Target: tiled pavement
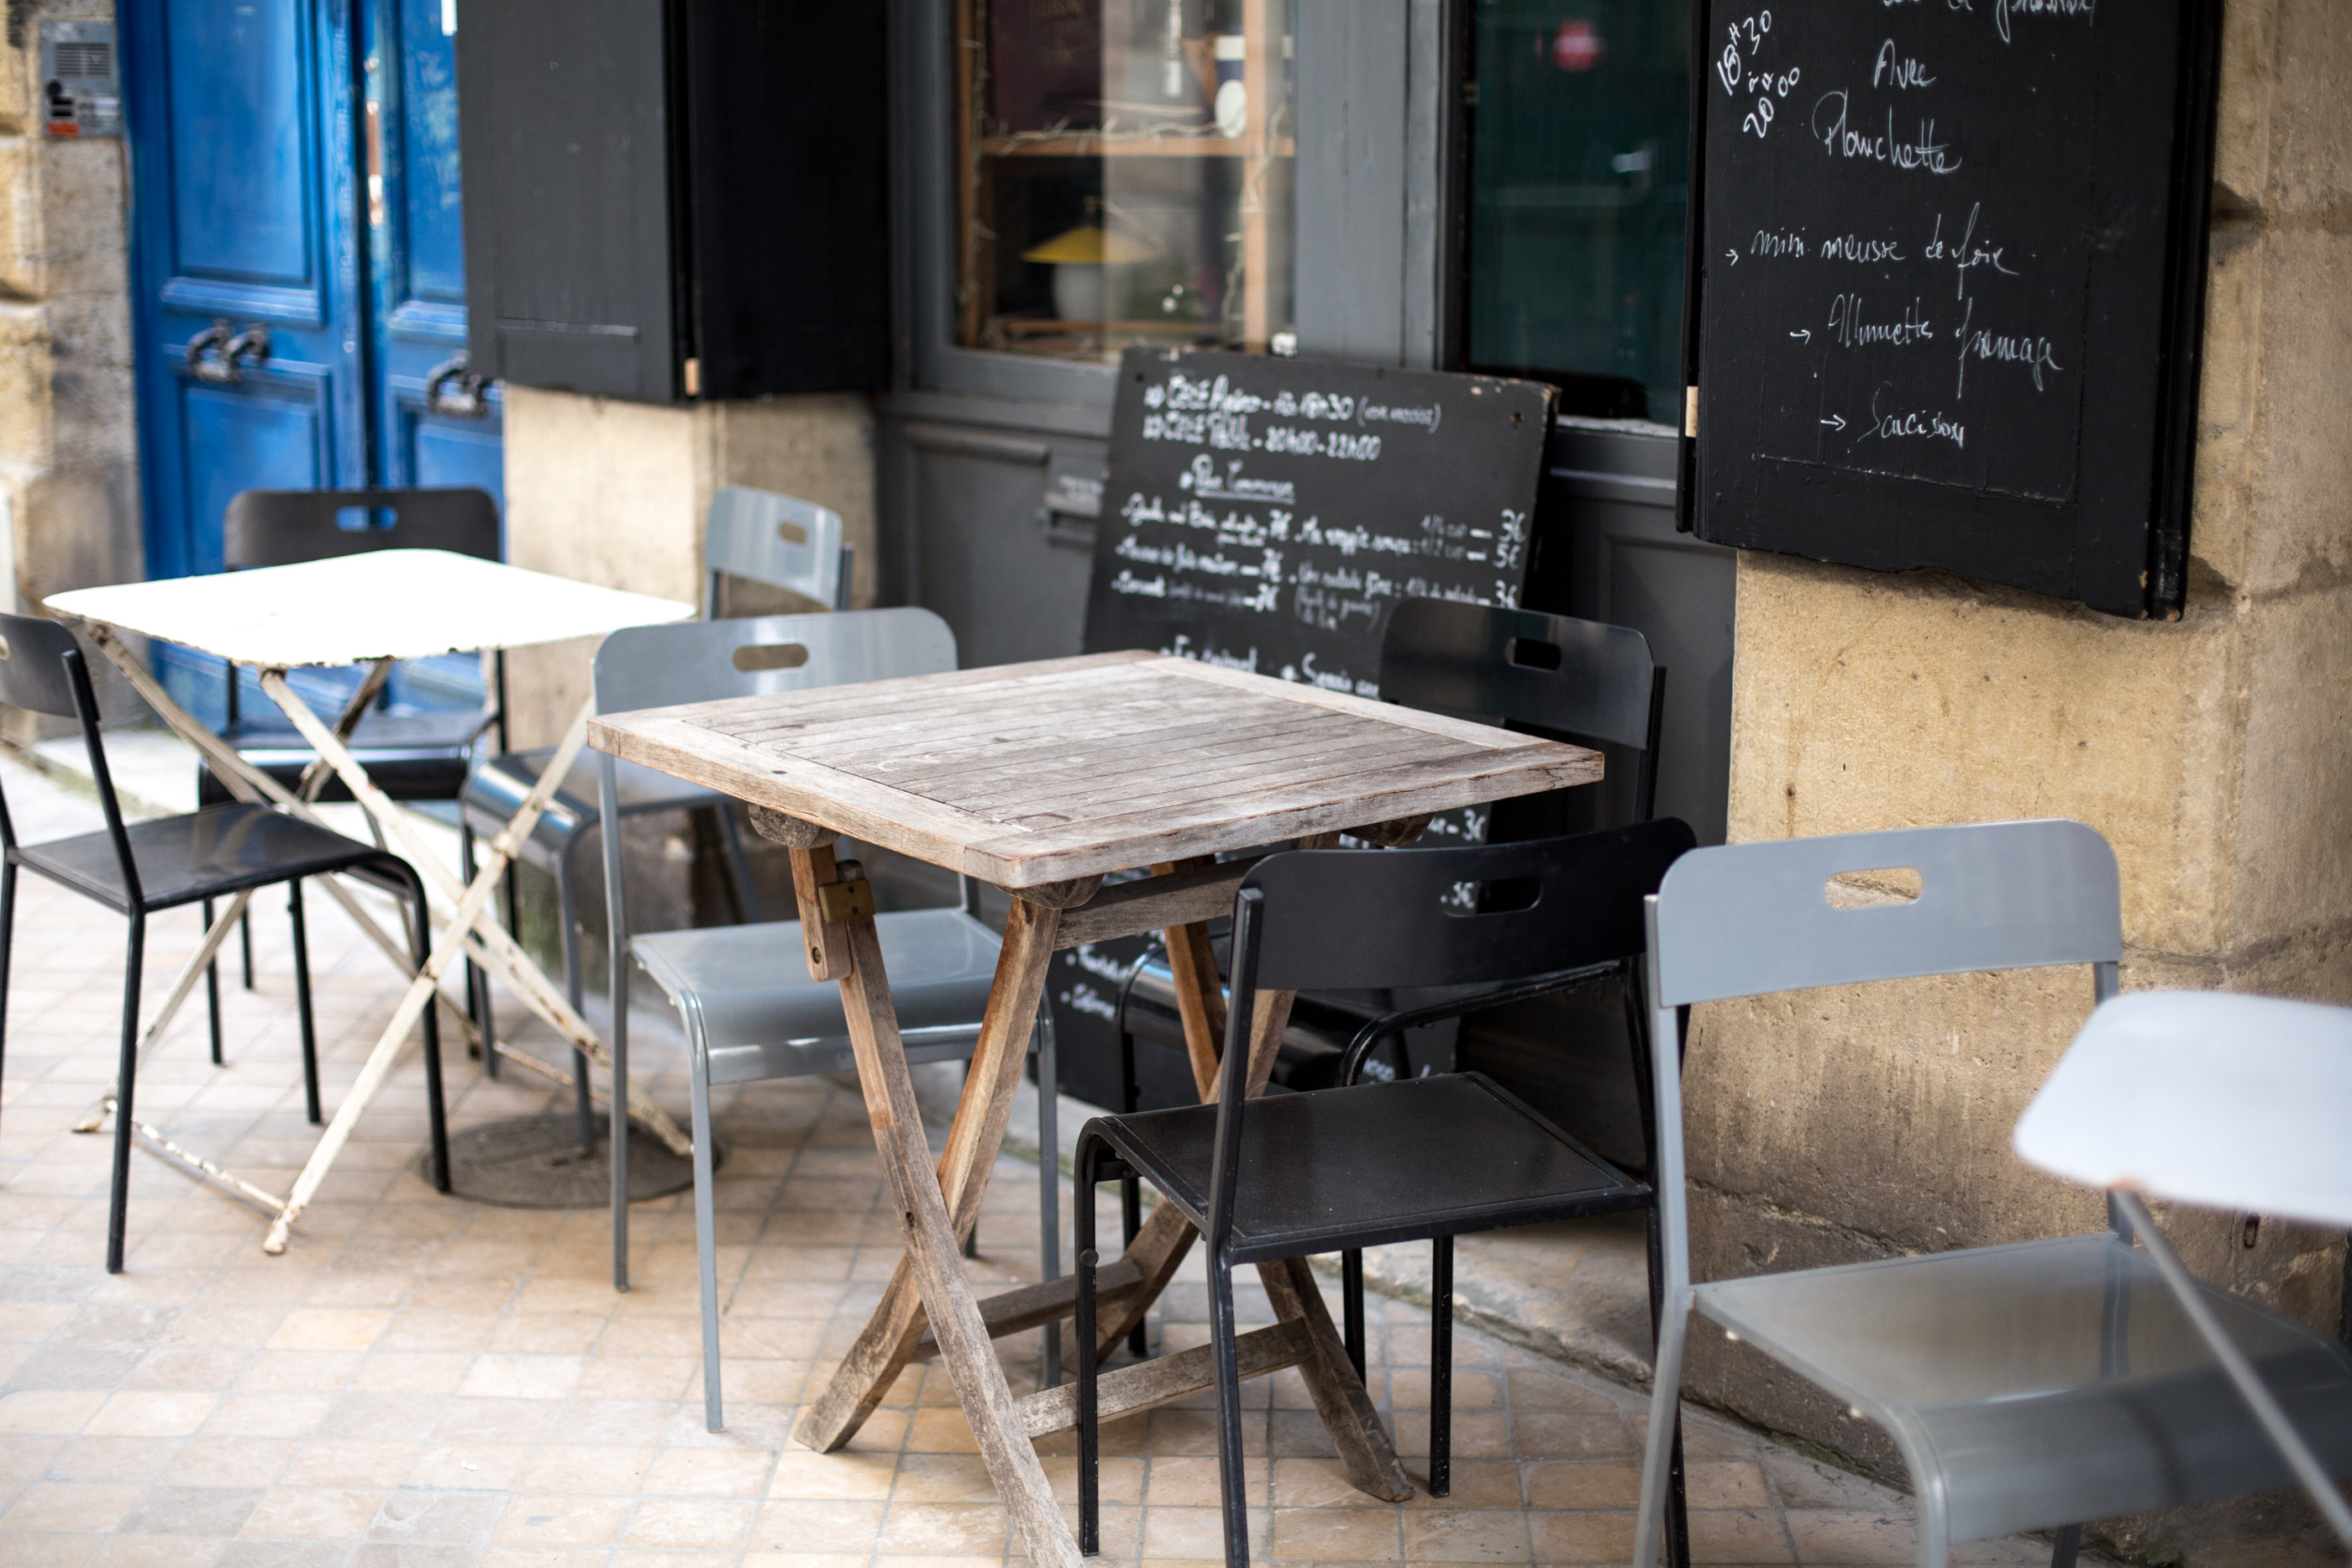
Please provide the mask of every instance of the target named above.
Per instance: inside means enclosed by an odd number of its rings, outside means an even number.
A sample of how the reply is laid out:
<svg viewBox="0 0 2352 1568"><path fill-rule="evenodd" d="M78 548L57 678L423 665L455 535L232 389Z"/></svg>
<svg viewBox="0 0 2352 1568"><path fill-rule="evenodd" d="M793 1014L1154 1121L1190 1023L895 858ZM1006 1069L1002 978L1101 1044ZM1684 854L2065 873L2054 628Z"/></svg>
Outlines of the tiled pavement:
<svg viewBox="0 0 2352 1568"><path fill-rule="evenodd" d="M729 1429L702 1430L690 1210L676 1199L646 1206L635 1218L636 1290L610 1290L604 1216L499 1210L440 1197L412 1173L424 1139L421 1076L413 1060L379 1099L285 1257L262 1255L260 1216L145 1154L134 1155L130 1270L110 1280L101 1262L108 1140L66 1130L111 1074L121 925L94 906L28 877L22 886L0 1139L0 1552L6 1564L380 1564L624 1565L993 1563L1006 1559L1008 1534L942 1371L915 1366L845 1453L821 1457L787 1442L793 1416L861 1323L896 1256L895 1231L855 1093L827 1081L753 1086L721 1113L730 1155L720 1179ZM1456 1339L1454 1495L1380 1505L1347 1488L1295 1374L1250 1385L1249 1479L1257 1552L1277 1562L1622 1563L1629 1554L1640 1400L1624 1390L1466 1333ZM139 1082L142 1114L281 1191L316 1135L302 1121L284 918L268 894L256 921L260 989L226 988L229 1066L207 1064L200 994ZM1695 1418L1691 1437L1694 1537L1703 1563L1894 1563L1911 1560L1905 1500L1720 1423ZM1212 1414L1199 1400L1107 1429L1105 1555L1118 1561L1202 1559L1219 1552ZM309 900L330 1106L351 1079L397 991L390 971L323 897ZM1392 1305L1371 1330L1372 1386L1417 1476L1425 1437L1428 1335L1419 1311ZM1034 1269L1035 1167L1003 1161L982 1224L983 1276L1011 1281ZM0 759L18 831L34 840L96 826L94 807ZM458 1126L547 1105L529 1084L488 1082L453 1053L449 1093ZM156 921L149 965L151 1009L197 938L194 913ZM1197 1266L1169 1294L1157 1331L1172 1345L1202 1340L1206 1309ZM2019 1541L1972 1548L1967 1562L2041 1562L2047 1548ZM1034 1335L1002 1345L1017 1389L1034 1380ZM1067 1440L1048 1445L1048 1473L1073 1496ZM682 1071L671 1053L655 1092L682 1109ZM645 1064L665 1065L649 1030Z"/></svg>

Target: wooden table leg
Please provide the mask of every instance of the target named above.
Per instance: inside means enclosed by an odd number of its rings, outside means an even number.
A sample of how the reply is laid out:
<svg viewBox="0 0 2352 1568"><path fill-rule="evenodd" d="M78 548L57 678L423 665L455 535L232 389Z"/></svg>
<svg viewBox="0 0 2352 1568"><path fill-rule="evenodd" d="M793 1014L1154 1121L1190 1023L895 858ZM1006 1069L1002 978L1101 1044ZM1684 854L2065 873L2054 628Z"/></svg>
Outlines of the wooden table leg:
<svg viewBox="0 0 2352 1568"><path fill-rule="evenodd" d="M973 1228L1021 1079L1033 1022L1045 990L1059 912L1018 900L1014 901L982 1029L944 1153L938 1164L938 1183L959 1245ZM917 1351L929 1321L909 1260L902 1258L867 1324L821 1395L803 1413L794 1430L795 1441L820 1451L835 1451L854 1436Z"/></svg>
<svg viewBox="0 0 2352 1568"><path fill-rule="evenodd" d="M877 932L869 915L846 922L852 969L839 983L870 1122L901 1218L906 1261L986 1467L1033 1565L1078 1568L1081 1560L1015 1406L960 1255L962 1228L933 1166L895 1018ZM959 1107L957 1128L971 1127L960 1144L951 1132L949 1156L963 1173L954 1208L976 1210L1012 1097L1003 1085L1018 1080L1018 1054L1009 1069L999 1060L974 1063L974 1079ZM1045 940L1008 941L999 975L1017 981L1001 999L993 988L984 1029L1026 1040L1026 1021L1014 1030L1006 1015L1024 996L1033 1015L1037 991L1019 983L1049 955L1055 914L1044 910L1030 917ZM884 1326L879 1313L867 1333Z"/></svg>

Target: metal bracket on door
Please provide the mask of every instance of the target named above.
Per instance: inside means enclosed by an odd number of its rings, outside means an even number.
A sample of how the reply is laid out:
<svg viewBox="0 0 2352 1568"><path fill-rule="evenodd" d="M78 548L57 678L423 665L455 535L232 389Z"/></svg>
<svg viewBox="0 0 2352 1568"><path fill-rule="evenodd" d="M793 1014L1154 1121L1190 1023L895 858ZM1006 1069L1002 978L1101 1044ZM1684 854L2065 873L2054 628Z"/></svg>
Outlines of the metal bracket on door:
<svg viewBox="0 0 2352 1568"><path fill-rule="evenodd" d="M214 385L236 384L244 379L241 359L257 366L270 356L271 341L267 327L256 322L241 331L233 331L227 319L216 319L210 327L192 336L185 348L186 369L196 380Z"/></svg>
<svg viewBox="0 0 2352 1568"><path fill-rule="evenodd" d="M429 371L425 384L425 403L429 413L449 416L474 418L486 416L488 412L485 378L470 371L467 353L462 351Z"/></svg>

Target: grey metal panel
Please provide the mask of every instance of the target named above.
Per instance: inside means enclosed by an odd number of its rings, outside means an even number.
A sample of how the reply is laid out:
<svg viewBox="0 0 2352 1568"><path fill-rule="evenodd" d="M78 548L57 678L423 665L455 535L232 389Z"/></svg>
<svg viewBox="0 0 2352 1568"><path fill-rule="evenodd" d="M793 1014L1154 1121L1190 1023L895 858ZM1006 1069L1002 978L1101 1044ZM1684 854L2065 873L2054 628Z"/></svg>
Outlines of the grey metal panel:
<svg viewBox="0 0 2352 1568"><path fill-rule="evenodd" d="M1402 362L1411 369L1453 367L1458 361L1458 247L1454 241L1460 182L1454 176L1459 156L1464 0L1410 0L1402 289Z"/></svg>
<svg viewBox="0 0 2352 1568"><path fill-rule="evenodd" d="M1296 200L1297 329L1301 354L1383 364L1404 363L1404 320L1408 69L1411 0L1298 0L1295 16L1297 143Z"/></svg>
<svg viewBox="0 0 2352 1568"><path fill-rule="evenodd" d="M671 212L666 114L668 59L663 0L507 0L468 12L457 49L461 95L467 105L460 130L471 220L465 225L469 297L469 355L479 373L586 392L661 401L675 395L676 370L670 294Z"/></svg>
<svg viewBox="0 0 2352 1568"><path fill-rule="evenodd" d="M952 627L966 667L1074 654L1079 651L1090 565L1091 531L1082 516L1084 480L1099 476L1107 451L1103 442L1040 431L896 417L885 408L883 463L902 561L890 579L908 597L939 613Z"/></svg>
<svg viewBox="0 0 2352 1568"><path fill-rule="evenodd" d="M1547 527L1564 537L1570 551L1569 613L1640 630L1668 674L1658 769L1657 813L1687 821L1703 844L1724 841L1727 810L1736 552L1676 531L1675 523L1676 444L1670 434L1630 422L1559 425L1547 449L1545 506L1559 514ZM1604 782L1603 789L1631 791L1631 777Z"/></svg>

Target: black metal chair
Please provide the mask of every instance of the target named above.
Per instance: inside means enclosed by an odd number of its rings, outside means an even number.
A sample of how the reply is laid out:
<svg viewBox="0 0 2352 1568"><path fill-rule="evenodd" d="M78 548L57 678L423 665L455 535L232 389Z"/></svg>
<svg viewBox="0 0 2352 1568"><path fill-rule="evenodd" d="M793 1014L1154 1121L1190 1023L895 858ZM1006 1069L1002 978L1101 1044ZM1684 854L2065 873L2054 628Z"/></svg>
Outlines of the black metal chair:
<svg viewBox="0 0 2352 1568"><path fill-rule="evenodd" d="M1629 748L1638 753L1630 805L1632 822L1653 819L1667 670L1654 663L1643 634L1629 628L1536 612L1422 598L1401 601L1383 631L1380 688L1384 700L1555 738ZM1372 1056L1384 1042L1396 1041L1401 1061L1405 1031L1456 1019L1475 1011L1534 999L1620 976L1620 965L1611 963L1401 995L1391 981L1378 989L1314 992L1298 998L1272 1081L1282 1088L1307 1090L1355 1084L1369 1068L1381 1077L1401 1070ZM1181 1050L1184 1041L1167 967L1149 952L1130 969L1115 1006L1121 1113L1137 1110L1134 1041L1139 1035ZM1343 1258L1343 1333L1360 1375L1365 1367L1361 1252L1350 1249ZM1507 838L1538 836L1517 831L1561 802L1556 795L1528 801L1514 825L1506 802L1497 824ZM1139 1225L1139 1196L1130 1179L1123 1194L1129 1240ZM1129 1337L1136 1354L1146 1349L1139 1324Z"/></svg>
<svg viewBox="0 0 2352 1568"><path fill-rule="evenodd" d="M233 496L224 517L224 565L231 570L289 565L394 549L432 549L497 561L502 559L501 522L496 500L478 487L247 491ZM395 800L413 802L457 801L480 735L494 728L501 750L505 742L505 667L503 652L494 655L494 688L488 711L395 713L378 707L362 716L348 745L370 778ZM243 715L238 673L231 669L226 693L225 738L246 762L293 790L316 755L289 719L268 706L258 717ZM229 804L235 797L200 758L197 765L199 805ZM478 1024L485 1016L486 982L468 961L468 1008ZM239 926L242 984L254 988L249 915ZM329 777L319 798L345 802L352 798L340 778ZM218 1029L218 981L216 966L206 974L207 1003ZM369 513L368 528L341 526L354 510Z"/></svg>
<svg viewBox="0 0 2352 1568"><path fill-rule="evenodd" d="M478 488L360 490L247 490L231 498L224 519L224 564L232 570L302 563L391 549L437 549L492 561L501 559L501 526L496 501ZM362 717L350 746L372 779L396 800L457 800L476 740L486 728L497 727L503 746L503 663L499 664L491 712L400 714L374 710ZM238 680L227 686L227 724L223 735L248 763L293 789L315 755L289 721L273 712L254 719L242 715ZM226 803L229 794L200 762L200 802ZM391 515L390 523L346 529L341 517L355 510ZM330 780L322 800L350 800L340 780Z"/></svg>
<svg viewBox="0 0 2352 1568"><path fill-rule="evenodd" d="M0 703L48 716L79 720L106 826L104 831L39 844L20 844L0 798L0 1044L5 1044L5 1001L17 872L27 869L126 915L129 923L106 1260L110 1273L122 1270L145 922L150 914L283 883L295 889L291 905L302 1055L310 1120L320 1120L315 1041L299 882L304 877L341 872L362 878L408 901L413 959L422 967L431 942L425 890L415 868L390 853L262 806L233 803L126 825L121 813L100 733L99 713L83 653L66 627L46 620L0 613ZM446 1192L449 1178L436 1021L429 1007L421 1016L436 1184Z"/></svg>
<svg viewBox="0 0 2352 1568"><path fill-rule="evenodd" d="M1696 840L1685 824L1673 820L1527 843L1429 850L1334 851L1269 855L1245 876L1235 904L1232 993L1218 1103L1092 1119L1080 1133L1076 1165L1081 1551L1097 1551L1098 1521L1094 1187L1103 1180L1148 1180L1199 1229L1206 1245L1212 1333L1220 1393L1219 1446L1227 1561L1236 1568L1248 1563L1232 1270L1238 1265L1428 1238L1433 1239L1429 1490L1434 1497L1449 1491L1452 1237L1501 1227L1640 1208L1650 1210L1653 1322L1661 1304L1657 1218L1650 1186L1614 1169L1481 1073L1452 1073L1244 1100L1249 1023L1259 988L1499 986L1534 977L1604 967L1622 975L1638 1082L1647 1082L1648 1036L1633 985L1644 942L1642 901ZM1455 891L1465 883L1479 890L1474 907L1464 909Z"/></svg>

